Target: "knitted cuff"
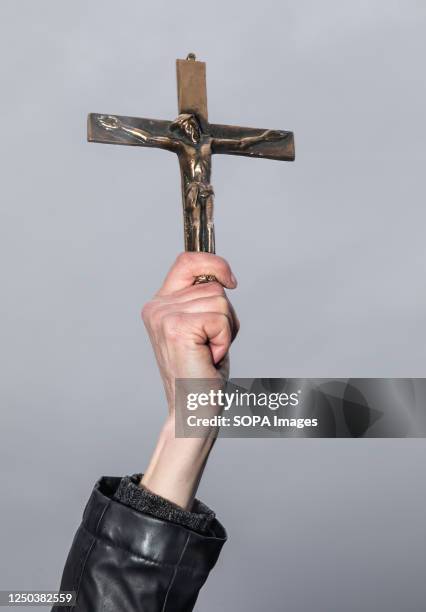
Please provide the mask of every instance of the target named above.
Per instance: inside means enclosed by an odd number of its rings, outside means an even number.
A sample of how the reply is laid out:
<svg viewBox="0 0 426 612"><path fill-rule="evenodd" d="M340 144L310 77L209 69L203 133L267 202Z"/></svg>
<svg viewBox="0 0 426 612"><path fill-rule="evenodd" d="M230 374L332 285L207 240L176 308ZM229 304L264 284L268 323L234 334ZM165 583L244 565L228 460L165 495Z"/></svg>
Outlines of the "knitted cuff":
<svg viewBox="0 0 426 612"><path fill-rule="evenodd" d="M208 535L211 525L215 518L215 513L199 500L195 499L191 511L186 511L173 503L162 497L153 493L139 484L143 474L134 474L136 475L123 477L114 495L114 499L140 512L152 515L157 518L169 521L196 531L204 535Z"/></svg>

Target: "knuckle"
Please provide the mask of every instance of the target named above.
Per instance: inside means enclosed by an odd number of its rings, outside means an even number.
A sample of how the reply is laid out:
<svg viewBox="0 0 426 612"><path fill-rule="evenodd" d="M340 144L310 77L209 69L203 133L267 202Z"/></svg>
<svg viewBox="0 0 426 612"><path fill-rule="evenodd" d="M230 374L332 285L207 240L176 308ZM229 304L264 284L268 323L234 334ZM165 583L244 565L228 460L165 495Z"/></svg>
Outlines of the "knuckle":
<svg viewBox="0 0 426 612"><path fill-rule="evenodd" d="M156 330L158 329L161 321L162 315L163 317L164 308L160 307L155 307L157 308L153 308L150 317L150 324L153 329Z"/></svg>
<svg viewBox="0 0 426 612"><path fill-rule="evenodd" d="M225 330L230 330L230 326L231 326L229 317L226 313L222 312L214 312L213 316L217 325Z"/></svg>
<svg viewBox="0 0 426 612"><path fill-rule="evenodd" d="M215 300L215 304L218 311L218 312L226 314L230 312L230 306L228 300L225 296L226 295L218 295L213 299Z"/></svg>
<svg viewBox="0 0 426 612"><path fill-rule="evenodd" d="M152 315L153 310L153 306L152 302L146 302L148 303L144 304L141 310L141 317L144 323L148 323L149 322Z"/></svg>
<svg viewBox="0 0 426 612"><path fill-rule="evenodd" d="M162 313L162 306L155 300L151 300L144 305L141 312L141 316L144 323L146 327L154 330L158 327L158 323Z"/></svg>

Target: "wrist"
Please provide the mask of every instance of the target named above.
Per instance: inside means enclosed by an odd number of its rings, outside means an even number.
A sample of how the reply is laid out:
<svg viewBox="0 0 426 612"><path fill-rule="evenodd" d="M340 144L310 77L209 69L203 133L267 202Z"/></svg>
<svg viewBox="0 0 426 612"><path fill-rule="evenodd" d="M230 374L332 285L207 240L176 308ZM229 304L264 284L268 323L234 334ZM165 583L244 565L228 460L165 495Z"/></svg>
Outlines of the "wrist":
<svg viewBox="0 0 426 612"><path fill-rule="evenodd" d="M215 435L205 438L175 438L175 424L174 415L170 415L163 426L154 452L148 467L142 479L141 484L154 493L172 502L185 509L190 509L207 459L215 440Z"/></svg>

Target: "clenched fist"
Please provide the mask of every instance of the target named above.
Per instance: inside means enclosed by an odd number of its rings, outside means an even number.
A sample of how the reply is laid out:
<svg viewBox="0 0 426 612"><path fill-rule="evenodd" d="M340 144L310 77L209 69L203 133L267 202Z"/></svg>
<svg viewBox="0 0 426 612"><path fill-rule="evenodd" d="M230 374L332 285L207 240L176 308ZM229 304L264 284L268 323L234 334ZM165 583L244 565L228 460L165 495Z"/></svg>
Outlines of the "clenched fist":
<svg viewBox="0 0 426 612"><path fill-rule="evenodd" d="M233 308L226 295L224 288L233 289L237 283L228 263L224 259L212 254L187 252L180 254L167 276L161 288L151 301L143 307L142 316L153 346L165 389L170 411L174 409L174 386L176 378L214 378L226 375L229 348L239 329L239 323ZM212 282L194 285L195 278L203 274L216 276L218 282Z"/></svg>

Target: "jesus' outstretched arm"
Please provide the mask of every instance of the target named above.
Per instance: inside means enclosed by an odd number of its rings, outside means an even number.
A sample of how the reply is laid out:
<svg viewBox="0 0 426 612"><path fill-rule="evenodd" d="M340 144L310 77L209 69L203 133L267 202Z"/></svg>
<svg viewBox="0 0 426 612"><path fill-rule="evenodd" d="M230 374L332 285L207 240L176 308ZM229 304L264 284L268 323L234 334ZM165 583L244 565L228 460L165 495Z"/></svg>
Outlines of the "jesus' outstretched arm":
<svg viewBox="0 0 426 612"><path fill-rule="evenodd" d="M288 134L288 132L276 130L267 130L255 136L248 136L240 138L213 138L212 143L213 152L225 152L229 150L246 150L251 146L259 143L277 141L285 139Z"/></svg>
<svg viewBox="0 0 426 612"><path fill-rule="evenodd" d="M154 146L176 152L179 146L179 142L173 138L165 136L156 136L145 130L131 126L122 122L118 117L111 115L101 115L98 119L98 124L108 131L120 131L130 135L148 146Z"/></svg>

